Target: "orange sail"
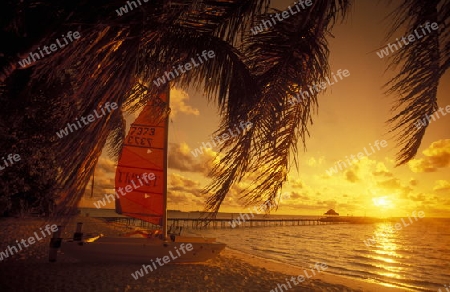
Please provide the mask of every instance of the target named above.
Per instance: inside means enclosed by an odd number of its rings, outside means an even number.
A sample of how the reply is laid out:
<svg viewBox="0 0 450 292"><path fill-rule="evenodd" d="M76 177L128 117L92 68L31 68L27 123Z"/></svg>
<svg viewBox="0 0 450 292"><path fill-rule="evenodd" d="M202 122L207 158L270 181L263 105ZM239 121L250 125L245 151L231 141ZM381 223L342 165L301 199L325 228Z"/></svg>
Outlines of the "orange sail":
<svg viewBox="0 0 450 292"><path fill-rule="evenodd" d="M119 197L116 201L116 212L127 216L136 218L162 226L165 213L165 188L166 154L165 143L168 132L166 118L167 120L168 110L167 104L168 98L168 93L164 92L157 98L148 103L138 117L131 125L130 129L126 137L116 171L115 182L116 193Z"/></svg>

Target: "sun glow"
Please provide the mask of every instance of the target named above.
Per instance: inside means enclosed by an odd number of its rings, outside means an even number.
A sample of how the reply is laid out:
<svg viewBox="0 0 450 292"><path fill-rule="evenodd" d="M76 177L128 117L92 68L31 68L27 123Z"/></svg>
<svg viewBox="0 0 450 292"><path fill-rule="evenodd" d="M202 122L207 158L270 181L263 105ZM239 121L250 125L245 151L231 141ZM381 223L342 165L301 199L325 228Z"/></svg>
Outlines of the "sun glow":
<svg viewBox="0 0 450 292"><path fill-rule="evenodd" d="M388 209L393 207L391 200L387 199L387 197L385 196L381 197L376 197L372 198L372 200L375 206Z"/></svg>

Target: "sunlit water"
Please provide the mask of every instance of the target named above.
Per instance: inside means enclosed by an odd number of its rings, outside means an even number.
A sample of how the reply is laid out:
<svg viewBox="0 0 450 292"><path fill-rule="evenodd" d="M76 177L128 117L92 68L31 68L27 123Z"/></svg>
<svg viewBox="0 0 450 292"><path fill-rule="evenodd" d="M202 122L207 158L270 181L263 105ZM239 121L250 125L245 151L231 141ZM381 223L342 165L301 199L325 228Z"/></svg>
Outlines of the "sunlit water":
<svg viewBox="0 0 450 292"><path fill-rule="evenodd" d="M323 262L329 266L327 272L420 291L436 291L440 288L445 291L444 285L450 284L450 219L434 219L424 218L407 226L402 226L401 230L388 230L389 223L361 224L351 224L247 228L204 230L196 233L216 237L233 249L307 268L317 262ZM373 237L377 240L371 246L367 239ZM369 245L365 244L364 239Z"/></svg>
<svg viewBox="0 0 450 292"><path fill-rule="evenodd" d="M227 243L228 247L251 254L283 262L302 267L306 269L318 262L326 263L328 267L327 272L403 288L415 291L446 291L444 285L450 286L450 219L441 219L423 218L411 223L406 217L404 225L400 219L388 223L315 225L297 226L237 228L195 230L187 231L201 235L216 237L219 241ZM109 209L108 212L91 214L91 216L112 216L113 212ZM402 230L389 229L394 223L401 223ZM187 217L186 212L181 215L169 213L169 217ZM374 238L377 242L368 242L370 238ZM222 213L219 217L225 218Z"/></svg>

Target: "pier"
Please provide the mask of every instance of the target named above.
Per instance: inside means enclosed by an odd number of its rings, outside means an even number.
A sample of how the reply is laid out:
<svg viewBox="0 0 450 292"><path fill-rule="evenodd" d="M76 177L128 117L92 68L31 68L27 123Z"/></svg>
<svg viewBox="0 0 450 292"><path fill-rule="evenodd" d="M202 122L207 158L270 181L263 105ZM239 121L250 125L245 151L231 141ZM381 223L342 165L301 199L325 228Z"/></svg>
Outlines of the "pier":
<svg viewBox="0 0 450 292"><path fill-rule="evenodd" d="M333 224L346 223L348 222L328 221L322 218L312 219L257 219L243 220L238 217L233 219L215 218L216 219L193 218L167 218L168 226L181 227L184 229L203 229L210 228L214 229L233 228L269 227L282 226L297 226L320 225L326 225ZM139 227L152 229L158 227L157 225L134 218L128 217L103 217L102 219L108 222L114 222Z"/></svg>

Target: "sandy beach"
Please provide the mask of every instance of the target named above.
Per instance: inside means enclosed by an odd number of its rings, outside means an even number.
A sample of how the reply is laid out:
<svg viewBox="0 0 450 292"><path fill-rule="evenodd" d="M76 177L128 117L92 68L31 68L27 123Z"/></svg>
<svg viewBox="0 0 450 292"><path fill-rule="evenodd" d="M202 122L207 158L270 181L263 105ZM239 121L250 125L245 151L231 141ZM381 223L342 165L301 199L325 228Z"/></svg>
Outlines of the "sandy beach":
<svg viewBox="0 0 450 292"><path fill-rule="evenodd" d="M286 279L303 274L303 269L282 263L268 260L226 248L218 258L205 263L193 264L171 264L160 268L137 280L131 278L131 273L143 266L134 264L86 264L59 252L57 263L48 262L48 254L49 236L12 255L0 262L0 291L268 291L281 291L276 289L278 284L286 284ZM354 280L322 272L309 280L293 286L286 291L405 291L398 289L384 287L377 284ZM41 227L55 222L47 222L38 218L2 218L0 222L2 233L0 240L0 250L5 251L9 245L13 245L15 241L28 238ZM77 221L84 223L83 231L87 233L110 235L120 234L124 231L124 227L104 223L99 220L88 217L76 217L64 228L63 237L67 238L72 236Z"/></svg>

